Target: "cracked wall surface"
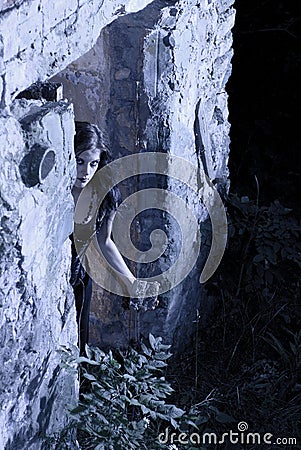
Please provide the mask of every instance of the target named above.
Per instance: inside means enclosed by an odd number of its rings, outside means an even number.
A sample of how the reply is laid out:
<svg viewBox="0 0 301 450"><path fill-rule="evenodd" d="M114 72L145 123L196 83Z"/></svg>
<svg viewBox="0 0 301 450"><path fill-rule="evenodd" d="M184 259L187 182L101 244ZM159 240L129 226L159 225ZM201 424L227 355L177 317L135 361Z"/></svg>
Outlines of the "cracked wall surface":
<svg viewBox="0 0 301 450"><path fill-rule="evenodd" d="M48 0L4 0L0 6L0 159L2 169L0 175L0 329L1 348L0 355L0 448L7 450L36 450L55 447L45 439L60 432L68 422L67 407L76 401L78 393L77 374L65 371L60 365L60 356L57 352L61 345L77 344L77 330L73 292L69 284L70 259L71 255L69 236L73 228L73 203L71 191L75 175L75 161L73 152L74 118L73 106L68 102L57 99L49 100L33 100L21 98L19 94L33 83L45 81L90 49L95 42L102 28L119 16L141 9L151 1L79 0L52 1ZM74 448L74 438L67 448Z"/></svg>
<svg viewBox="0 0 301 450"><path fill-rule="evenodd" d="M60 345L76 344L77 334L72 290L69 285L70 243L68 237L73 227L73 206L70 192L76 171L72 147L74 128L74 109L76 118L107 125L114 158L147 151L158 151L186 158L201 173L205 173L222 194L228 187L228 171L229 131L226 84L231 71L232 41L231 30L234 20L233 0L126 0L67 0L58 2L35 0L5 0L0 7L0 143L1 241L0 278L1 376L0 447L6 450L38 450L45 445L45 434L58 433L67 421L66 405L76 399L78 387L75 374L67 374L60 366L57 351ZM131 314L121 299L95 286L92 310L92 342L104 346L123 346L141 333L147 335L149 331L173 344L173 351L180 351L191 338L196 320L205 320L209 304L204 288L199 285L199 276L208 254L211 237L207 211L188 190L171 178L139 177L121 186L124 197L142 187L160 186L174 192L192 208L199 222L202 234L202 247L196 266L183 283L161 296L157 310ZM181 231L173 219L161 213L147 212L133 223L133 236L142 248L147 248L151 227L165 228L170 239L170 246L162 259L150 266L130 266L139 277L164 269L177 258ZM55 101L16 99L19 93L35 82L53 78L64 83L66 100ZM36 169L43 160L43 174Z"/></svg>
<svg viewBox="0 0 301 450"><path fill-rule="evenodd" d="M161 151L185 158L201 173L205 173L222 196L228 190L228 177L229 129L226 84L231 72L232 44L232 30L235 14L232 0L184 0L171 2L156 0L142 11L132 15L121 17L105 28L91 51L70 65L54 79L63 83L66 97L71 99L75 106L75 114L78 120L88 120L107 127L114 158L147 151ZM196 320L204 321L211 306L204 289L199 282L199 277L208 255L212 237L207 209L193 196L192 192L170 178L141 177L121 186L124 199L138 189L161 186L174 192L186 202L194 212L199 222L202 235L201 251L195 267L183 283L160 297L159 307L155 311L139 312L135 317L125 309L121 298L106 293L95 285L91 321L91 342L104 346L122 346L140 333L160 335L173 345L173 352L180 351L191 338ZM177 257L181 240L181 231L172 218L152 210L135 219L132 234L134 241L143 248L148 248L150 232L157 227L165 230L170 238L168 250L160 260L151 265L131 265L132 270L141 277L150 276L169 267Z"/></svg>
<svg viewBox="0 0 301 450"><path fill-rule="evenodd" d="M72 290L68 282L70 259L69 235L73 228L73 201L71 195L71 173L74 177L75 165L72 155L74 126L72 106L65 102L46 102L23 100L16 100L11 106L10 115L0 117L1 163L3 169L0 176L1 196L1 240L0 291L1 313L0 320L1 334L1 377L0 447L4 449L39 449L42 434L58 432L66 422L66 405L77 397L77 382L74 374L69 374L60 367L60 357L57 352L61 345L77 344L77 339L74 300ZM31 155L36 158L39 148L44 155L50 150L55 159L44 173L45 178L41 180L35 170L34 158L27 171L22 170L24 159Z"/></svg>
<svg viewBox="0 0 301 450"><path fill-rule="evenodd" d="M102 28L115 19L120 15L132 13L145 7L152 0L106 0L71 0L57 1L47 0L11 1L7 0L0 8L0 97L2 106L7 104L21 91L36 81L43 81L57 73L74 60L89 50L95 43Z"/></svg>

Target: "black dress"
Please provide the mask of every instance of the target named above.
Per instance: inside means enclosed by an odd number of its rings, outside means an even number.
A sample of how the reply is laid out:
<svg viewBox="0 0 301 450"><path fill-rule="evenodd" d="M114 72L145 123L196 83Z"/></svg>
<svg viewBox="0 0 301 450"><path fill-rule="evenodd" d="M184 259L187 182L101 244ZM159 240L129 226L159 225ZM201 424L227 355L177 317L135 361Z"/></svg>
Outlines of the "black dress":
<svg viewBox="0 0 301 450"><path fill-rule="evenodd" d="M70 237L72 244L72 251L71 272L70 283L73 288L77 313L78 333L78 344L81 354L85 352L85 346L89 341L89 324L90 308L92 293L92 280L81 263L75 247L73 234ZM95 232L98 233L102 224L111 212L116 210L120 201L120 193L117 188L113 188L107 195L102 203L101 207L99 209L95 225Z"/></svg>
<svg viewBox="0 0 301 450"><path fill-rule="evenodd" d="M71 273L70 284L72 285L74 293L77 314L78 332L78 343L81 353L83 353L89 337L89 316L92 293L92 280L83 267L77 254L73 238L73 236L71 237L72 245L72 254Z"/></svg>

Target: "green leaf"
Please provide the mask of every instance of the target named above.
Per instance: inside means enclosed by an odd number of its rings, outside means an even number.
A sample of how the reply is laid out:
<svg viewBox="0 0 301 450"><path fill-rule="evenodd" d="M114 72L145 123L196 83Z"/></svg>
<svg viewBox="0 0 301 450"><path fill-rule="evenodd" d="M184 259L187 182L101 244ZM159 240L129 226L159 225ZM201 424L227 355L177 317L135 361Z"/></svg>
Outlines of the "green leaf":
<svg viewBox="0 0 301 450"><path fill-rule="evenodd" d="M151 346L153 350L156 350L157 346L157 341L151 333L149 333L149 341Z"/></svg>
<svg viewBox="0 0 301 450"><path fill-rule="evenodd" d="M145 344L141 343L141 348L144 353L149 357L152 355L152 350L151 350L148 348L147 348Z"/></svg>
<svg viewBox="0 0 301 450"><path fill-rule="evenodd" d="M123 378L128 380L131 381L136 382L137 380L135 377L129 374L125 374L124 373Z"/></svg>
<svg viewBox="0 0 301 450"><path fill-rule="evenodd" d="M85 357L78 357L76 360L76 361L78 364L85 363L89 363L87 364L98 366L99 364L99 363L91 359L89 359Z"/></svg>
<svg viewBox="0 0 301 450"><path fill-rule="evenodd" d="M199 428L196 424L196 423L190 420L186 420L185 423L186 424L191 426L197 430L199 430Z"/></svg>
<svg viewBox="0 0 301 450"><path fill-rule="evenodd" d="M151 412L151 410L142 404L140 405L141 407L142 413L146 415L146 414Z"/></svg>
<svg viewBox="0 0 301 450"><path fill-rule="evenodd" d="M209 417L204 415L200 415L196 420L196 425L201 425L207 423L209 421Z"/></svg>
<svg viewBox="0 0 301 450"><path fill-rule="evenodd" d="M255 263L258 263L264 261L265 257L264 254L261 253L261 254L256 255L253 259L254 264Z"/></svg>
<svg viewBox="0 0 301 450"><path fill-rule="evenodd" d="M86 406L82 405L78 405L77 407L73 408L70 412L70 414L75 415L76 415L83 412L87 410Z"/></svg>
<svg viewBox="0 0 301 450"><path fill-rule="evenodd" d="M170 420L171 425L176 429L179 429L179 425L172 417Z"/></svg>
<svg viewBox="0 0 301 450"><path fill-rule="evenodd" d="M158 352L155 354L155 358L160 360L164 360L168 359L173 355L170 353L162 352Z"/></svg>
<svg viewBox="0 0 301 450"><path fill-rule="evenodd" d="M97 381L97 378L95 376L88 373L85 373L83 374L84 378L85 378L91 381Z"/></svg>

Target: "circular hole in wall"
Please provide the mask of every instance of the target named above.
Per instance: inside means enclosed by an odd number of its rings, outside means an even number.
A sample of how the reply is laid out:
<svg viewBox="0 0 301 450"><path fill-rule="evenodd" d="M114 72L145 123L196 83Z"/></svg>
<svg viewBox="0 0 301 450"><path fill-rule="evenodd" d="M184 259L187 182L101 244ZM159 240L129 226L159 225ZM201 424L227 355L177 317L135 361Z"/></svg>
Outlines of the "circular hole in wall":
<svg viewBox="0 0 301 450"><path fill-rule="evenodd" d="M55 154L54 150L40 144L34 144L29 152L23 158L19 166L21 176L24 183L27 187L32 187L44 181L54 166L55 164Z"/></svg>
<svg viewBox="0 0 301 450"><path fill-rule="evenodd" d="M54 166L55 162L55 153L52 149L48 149L43 156L39 167L39 174L40 182L43 182L50 172Z"/></svg>

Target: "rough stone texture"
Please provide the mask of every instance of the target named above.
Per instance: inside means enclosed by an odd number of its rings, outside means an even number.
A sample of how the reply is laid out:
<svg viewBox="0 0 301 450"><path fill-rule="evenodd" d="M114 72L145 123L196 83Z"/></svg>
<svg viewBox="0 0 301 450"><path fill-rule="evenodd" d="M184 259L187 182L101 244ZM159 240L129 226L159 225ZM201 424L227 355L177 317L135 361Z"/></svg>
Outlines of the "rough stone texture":
<svg viewBox="0 0 301 450"><path fill-rule="evenodd" d="M64 96L73 103L75 116L76 120L93 122L103 126L105 122L110 99L110 59L108 53L108 33L106 27L98 37L96 45L87 53L73 62L63 71L51 78L51 82L58 82L63 83L63 88Z"/></svg>
<svg viewBox="0 0 301 450"><path fill-rule="evenodd" d="M234 23L234 11L231 7L232 1L191 1L185 0L179 2L175 8L165 8L159 23L160 28L153 31L145 40L145 88L149 97L150 117L147 122L146 133L151 148L160 148L188 160L211 180L218 190L223 194L228 188L228 176L227 163L229 147L229 131L226 84L231 71L232 43L231 29ZM211 238L206 211L196 200L187 189L173 179L169 179L169 189L176 193L187 202L199 219L202 235L202 243L200 255L196 266L183 283L164 296L163 303L168 305L166 316L161 310L155 324L161 322L166 336L173 344L175 351L179 351L194 333L196 321L203 321L210 307L203 288L199 283L199 276L208 254L208 247L211 243ZM181 240L180 231L171 222L169 234L176 241ZM148 316L144 324L151 326L151 321ZM157 61L152 57L156 48ZM168 261L172 264L172 259L169 254ZM190 237L195 241L195 236Z"/></svg>
<svg viewBox="0 0 301 450"><path fill-rule="evenodd" d="M54 2L49 0L4 0L0 6L0 115L1 167L0 180L1 196L0 323L1 331L0 448L8 450L37 450L46 446L45 436L59 432L66 423L66 405L72 404L76 399L78 391L76 376L68 374L59 366L60 358L57 352L58 346L77 342L77 328L75 318L73 294L69 284L70 244L68 237L73 227L73 203L70 192L75 174L75 163L72 151L74 128L73 108L66 102L51 103L25 100L14 100L17 95L33 83L45 81L89 50L95 42L102 28L120 15L134 12L145 7L151 0L130 0L122 2L115 0L67 0ZM37 152L44 152L47 148L51 149L43 178L43 183L39 183L39 173L34 171ZM55 152L55 166L51 167L52 158Z"/></svg>
<svg viewBox="0 0 301 450"><path fill-rule="evenodd" d="M119 18L103 30L94 48L53 79L64 83L65 95L73 101L77 120L90 120L102 126L107 123L114 158L142 151L162 151L183 157L208 176L221 193L226 192L228 187L228 175L227 164L229 145L229 131L226 84L231 71L232 43L231 29L234 23L233 0L184 0L176 2L157 0L140 12ZM199 220L202 232L202 250L195 268L181 285L160 297L160 306L156 311L131 313L123 309L121 298L108 294L95 285L91 321L91 341L102 346L121 346L140 333L146 334L150 331L156 335L160 335L173 344L173 351L179 351L193 333L195 320L204 320L210 306L203 288L199 283L199 276L208 254L211 238L206 209L193 196L191 192L172 179L148 177L144 176L121 185L124 198L137 189L158 186L167 187L188 203ZM141 277L153 275L168 268L179 254L180 230L171 217L152 211L136 218L132 235L139 248L149 248L149 233L155 228L166 229L170 239L168 250L158 262L147 266L130 264L133 271Z"/></svg>
<svg viewBox="0 0 301 450"><path fill-rule="evenodd" d="M43 81L65 68L70 63L90 49L96 41L102 28L120 15L134 12L143 8L152 0L129 0L125 1L115 0L62 0L53 2L52 0L32 0L28 1L6 1L0 10L0 76L2 80L0 92L1 105L8 104L15 95L36 81Z"/></svg>
<svg viewBox="0 0 301 450"><path fill-rule="evenodd" d="M72 139L74 131L72 106L65 102L43 104L38 101L16 100L9 110L3 111L0 118L1 162L0 184L1 194L1 250L0 273L1 383L0 400L1 404L0 421L0 448L13 450L38 449L44 440L43 435L55 433L66 423L66 406L76 400L77 384L76 377L65 372L60 366L60 357L57 351L61 345L76 344L77 338L73 293L68 281L70 258L70 245L68 237L73 227L73 200L70 192L71 180L70 173L74 174L75 164L72 155ZM23 159L32 149L34 144L41 144L55 151L55 165L42 183L27 189L21 178L19 168Z"/></svg>
<svg viewBox="0 0 301 450"><path fill-rule="evenodd" d="M230 73L231 33L234 17L231 0L156 0L152 2L144 0L67 0L55 2L48 0L6 0L0 7L0 112L1 169L0 176L1 200L0 319L1 334L0 447L7 450L38 450L45 447L43 435L58 432L66 421L66 405L76 398L77 384L74 375L69 375L59 367L59 356L56 351L61 344L75 343L77 339L73 296L69 284L70 244L68 236L72 228L73 212L70 191L75 171L72 143L74 129L72 108L65 101L47 102L12 99L34 82L46 80L70 65L58 78L64 81L66 96L74 102L76 118L108 125L114 157L150 150L159 150L184 157L209 176L221 191L227 189L228 132L226 82ZM133 313L123 309L121 299L96 288L94 294L92 341L103 345L122 346L141 332L162 335L179 350L193 332L193 323L199 309L203 318L206 311L206 298L197 280L206 256L211 234L205 230L207 211L173 180L142 177L120 187L125 197L138 188L156 186L168 187L186 200L194 210L202 226L202 252L195 268L183 284L162 296L157 311ZM133 236L141 248L148 248L150 227L167 227L171 243L165 257L151 267L130 265L140 277L166 267L177 257L180 230L175 221L161 213L152 213L139 216L133 225ZM28 180L27 161L32 150L45 151L48 147L55 152L55 164L42 183ZM105 25L95 48L90 50ZM89 51L83 58L76 59Z"/></svg>

